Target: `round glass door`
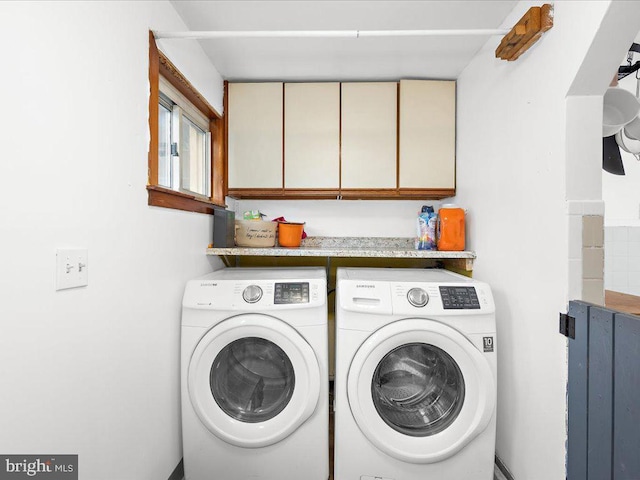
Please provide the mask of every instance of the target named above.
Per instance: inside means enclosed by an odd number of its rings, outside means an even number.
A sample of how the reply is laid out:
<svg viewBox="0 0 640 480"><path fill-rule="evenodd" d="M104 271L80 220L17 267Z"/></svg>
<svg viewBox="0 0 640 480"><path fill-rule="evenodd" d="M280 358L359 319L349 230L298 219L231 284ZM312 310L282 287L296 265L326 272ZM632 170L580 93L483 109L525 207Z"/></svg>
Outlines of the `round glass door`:
<svg viewBox="0 0 640 480"><path fill-rule="evenodd" d="M479 348L457 330L438 321L410 318L390 323L373 332L361 345L354 355L347 374L347 396L350 410L361 432L378 449L394 458L411 463L435 463L450 457L459 451L486 428L494 414L496 389L494 373L488 360Z"/></svg>
<svg viewBox="0 0 640 480"><path fill-rule="evenodd" d="M210 371L210 388L215 401L226 414L242 422L253 423L263 422L275 417L287 406L293 394L295 386L295 377L293 365L287 355L278 345L265 339L256 337L240 338L225 346L215 358Z"/></svg>
<svg viewBox="0 0 640 480"><path fill-rule="evenodd" d="M187 371L187 386L191 405L202 423L209 431L229 444L249 448L264 447L278 442L290 435L312 415L319 400L321 376L320 365L313 349L300 333L282 320L263 314L240 314L220 322L205 333L198 341L191 355Z"/></svg>
<svg viewBox="0 0 640 480"><path fill-rule="evenodd" d="M460 368L450 355L436 346L422 343L414 343L400 346L385 355L378 365L373 375L371 386L372 397L376 410L385 423L398 432L415 437L424 437L436 434L445 429L456 419L464 403L465 383Z"/></svg>

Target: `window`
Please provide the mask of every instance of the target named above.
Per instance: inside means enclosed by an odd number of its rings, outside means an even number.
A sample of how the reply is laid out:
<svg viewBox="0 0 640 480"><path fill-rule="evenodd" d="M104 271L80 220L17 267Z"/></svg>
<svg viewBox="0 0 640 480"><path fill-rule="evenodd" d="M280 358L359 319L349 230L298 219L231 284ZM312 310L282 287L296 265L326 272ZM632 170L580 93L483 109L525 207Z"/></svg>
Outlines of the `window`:
<svg viewBox="0 0 640 480"><path fill-rule="evenodd" d="M158 124L159 128L158 181L159 185L178 191L206 198L211 197L211 136L209 130L209 119L203 115L163 77L160 77L159 110Z"/></svg>
<svg viewBox="0 0 640 480"><path fill-rule="evenodd" d="M149 179L147 188L149 193L149 205L159 206L212 214L215 206L224 206L225 185L224 138L224 122L219 115L165 56L158 51L153 36L150 31L150 60L149 75L151 88L149 108L150 141L149 156Z"/></svg>

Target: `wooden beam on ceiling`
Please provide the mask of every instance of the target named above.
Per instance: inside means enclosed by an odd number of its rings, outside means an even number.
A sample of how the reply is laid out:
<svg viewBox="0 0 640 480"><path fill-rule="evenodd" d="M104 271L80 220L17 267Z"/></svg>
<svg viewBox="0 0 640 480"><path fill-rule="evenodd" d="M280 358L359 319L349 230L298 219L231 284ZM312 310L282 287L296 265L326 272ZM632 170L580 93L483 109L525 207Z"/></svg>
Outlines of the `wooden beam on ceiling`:
<svg viewBox="0 0 640 480"><path fill-rule="evenodd" d="M518 58L540 39L543 33L544 33L553 27L553 6L550 4L545 4L540 7L531 7L511 30L502 40L495 52L495 57L509 61L514 61Z"/></svg>

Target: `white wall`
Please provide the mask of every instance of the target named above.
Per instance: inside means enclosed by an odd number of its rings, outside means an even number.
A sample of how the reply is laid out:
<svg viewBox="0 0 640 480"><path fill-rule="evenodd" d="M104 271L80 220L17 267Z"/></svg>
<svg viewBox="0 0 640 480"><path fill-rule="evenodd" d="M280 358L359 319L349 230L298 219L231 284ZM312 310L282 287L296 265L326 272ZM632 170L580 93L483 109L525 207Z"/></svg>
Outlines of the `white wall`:
<svg viewBox="0 0 640 480"><path fill-rule="evenodd" d="M266 215L265 219L269 220L283 216L289 221L305 222L305 232L311 236L368 237L412 237L416 235L416 219L423 205L432 205L437 210L442 202L431 200L312 200L231 200L227 205L236 212L236 218L242 218L243 211L258 210Z"/></svg>
<svg viewBox="0 0 640 480"><path fill-rule="evenodd" d="M513 63L499 60L493 55L500 38L490 40L458 79L457 202L468 206L474 212L469 227L469 245L479 255L474 265L474 276L491 284L496 298L498 330L498 420L497 453L518 480L560 479L565 477L566 342L558 332L558 312L565 311L568 298L568 239L565 174L565 97L610 2L574 1L554 3L554 27L529 51ZM503 25L510 28L534 2L521 2Z"/></svg>
<svg viewBox="0 0 640 480"><path fill-rule="evenodd" d="M169 2L0 2L0 44L2 48L0 86L3 96L0 208L0 369L0 452L7 454L79 454L80 478L96 480L167 479L181 457L179 395L180 304L185 281L221 266L218 260L204 256L211 239L212 217L147 206L148 97L148 29L186 29ZM190 76L212 104L221 110L223 81L194 42L167 48L173 61ZM77 247L89 249L89 287L55 292L55 260L56 248Z"/></svg>

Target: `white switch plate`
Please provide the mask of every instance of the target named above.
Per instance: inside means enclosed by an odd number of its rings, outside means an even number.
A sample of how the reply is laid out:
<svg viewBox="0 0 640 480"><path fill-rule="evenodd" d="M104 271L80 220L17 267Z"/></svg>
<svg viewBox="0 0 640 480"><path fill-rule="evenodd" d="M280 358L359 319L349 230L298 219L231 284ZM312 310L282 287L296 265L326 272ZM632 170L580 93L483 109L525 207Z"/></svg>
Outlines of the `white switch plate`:
<svg viewBox="0 0 640 480"><path fill-rule="evenodd" d="M80 287L88 285L88 249L57 249L56 256L56 290L60 290Z"/></svg>

